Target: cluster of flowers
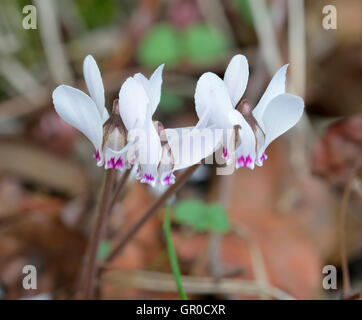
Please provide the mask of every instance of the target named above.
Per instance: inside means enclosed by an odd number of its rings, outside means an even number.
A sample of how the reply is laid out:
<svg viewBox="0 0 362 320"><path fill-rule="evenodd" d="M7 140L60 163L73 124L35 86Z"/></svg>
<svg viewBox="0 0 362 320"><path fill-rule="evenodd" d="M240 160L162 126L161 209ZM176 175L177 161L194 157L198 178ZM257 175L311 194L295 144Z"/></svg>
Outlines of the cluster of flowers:
<svg viewBox="0 0 362 320"><path fill-rule="evenodd" d="M245 167L253 169L255 165L262 166L266 156L265 151L270 143L297 123L303 114L304 102L302 98L285 92L285 86L287 65L283 66L274 76L259 102L254 108L242 97L248 83L249 71L247 59L239 54L232 58L225 72L224 79L211 72L204 73L197 82L195 94L195 107L199 120L195 127L167 129L158 121L153 121L152 117L160 101L162 80L163 65L159 66L149 79L138 73L124 82L119 92L119 97L113 102L113 109L110 116L105 106L105 93L100 71L93 57L89 55L84 59L83 70L85 80L90 96L77 89L64 85L58 86L53 93L53 101L56 111L66 122L80 131L92 142L95 148L95 156L98 166L121 170L137 166L137 178L142 182L154 186L158 184L167 185L175 182L174 172L196 164L219 149L224 162L228 165L235 163L236 168Z"/></svg>

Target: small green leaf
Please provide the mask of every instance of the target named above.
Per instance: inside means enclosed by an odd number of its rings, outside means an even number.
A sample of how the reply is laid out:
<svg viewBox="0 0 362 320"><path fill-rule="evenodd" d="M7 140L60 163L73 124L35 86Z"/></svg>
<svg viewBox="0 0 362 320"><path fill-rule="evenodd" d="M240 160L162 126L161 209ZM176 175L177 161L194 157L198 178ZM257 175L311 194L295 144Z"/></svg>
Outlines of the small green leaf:
<svg viewBox="0 0 362 320"><path fill-rule="evenodd" d="M190 226L197 231L202 232L206 231L219 232L227 232L230 227L228 220L226 211L218 204L205 204L204 202L197 200L184 200L175 206L175 220L181 224L185 224Z"/></svg>
<svg viewBox="0 0 362 320"><path fill-rule="evenodd" d="M111 245L109 241L107 240L103 240L100 244L98 250L98 260L102 261L103 260L107 257L111 250Z"/></svg>
<svg viewBox="0 0 362 320"><path fill-rule="evenodd" d="M227 50L229 46L229 42L225 36L219 30L210 27L205 24L195 24L190 27L185 31L184 36L184 46L186 55L192 63L199 64L209 64L214 62L218 60Z"/></svg>
<svg viewBox="0 0 362 320"><path fill-rule="evenodd" d="M141 63L146 66L151 67L155 67L165 62L168 66L177 64L179 62L182 53L180 49L180 38L178 33L172 25L168 23L160 23L151 28L148 32L144 37L141 42L138 49L138 57Z"/></svg>

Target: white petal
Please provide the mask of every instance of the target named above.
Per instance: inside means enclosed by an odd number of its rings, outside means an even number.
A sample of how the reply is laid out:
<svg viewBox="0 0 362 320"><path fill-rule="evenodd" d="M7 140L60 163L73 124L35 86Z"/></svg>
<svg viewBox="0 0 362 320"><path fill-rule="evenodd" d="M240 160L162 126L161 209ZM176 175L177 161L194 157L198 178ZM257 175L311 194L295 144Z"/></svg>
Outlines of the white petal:
<svg viewBox="0 0 362 320"><path fill-rule="evenodd" d="M105 97L104 88L100 71L94 58L90 54L84 59L83 66L83 72L85 81L89 92L91 97L95 103L101 116L104 121L108 118L108 113L105 107Z"/></svg>
<svg viewBox="0 0 362 320"><path fill-rule="evenodd" d="M141 73L137 73L134 77L135 79L141 83L145 90L150 101L151 114L153 115L156 110L161 98L162 73L163 72L164 64L162 64L157 68L151 76L149 80L142 74Z"/></svg>
<svg viewBox="0 0 362 320"><path fill-rule="evenodd" d="M238 130L239 137L241 141L240 142L235 151L235 156L236 168L245 167L252 169L254 169L254 165L256 157L256 142L254 133L252 129L240 112L234 110L229 113L230 120L234 125L238 125L242 128Z"/></svg>
<svg viewBox="0 0 362 320"><path fill-rule="evenodd" d="M149 100L145 91L142 85L138 81L131 77L129 77L124 83L121 88L119 94L119 107L120 115L127 129L129 130L133 129L137 124L137 127L142 127L146 119L147 107Z"/></svg>
<svg viewBox="0 0 362 320"><path fill-rule="evenodd" d="M128 149L128 145L122 149L123 150L117 151L107 148L105 151L105 168L108 169L110 168L119 170L121 171L125 169L130 167L127 154Z"/></svg>
<svg viewBox="0 0 362 320"><path fill-rule="evenodd" d="M139 175L142 183L147 183L154 187L158 178L158 172L157 168L161 159L161 142L158 134L151 120L147 118L144 124L143 128L139 129L135 135L137 136L137 161L139 165L140 170Z"/></svg>
<svg viewBox="0 0 362 320"><path fill-rule="evenodd" d="M298 122L301 117L303 113L304 107L304 102L301 97L286 93L278 96L273 99L268 105L264 113L263 118L263 122L266 136L265 143L264 151L270 143L285 132L294 126Z"/></svg>
<svg viewBox="0 0 362 320"><path fill-rule="evenodd" d="M241 98L245 91L247 85L249 74L249 69L247 60L245 56L240 54L233 57L230 62L225 72L224 81L228 89L233 107L235 107Z"/></svg>
<svg viewBox="0 0 362 320"><path fill-rule="evenodd" d="M103 134L103 127L102 129L103 122L94 101L86 94L79 90L65 85L61 85L56 88L53 93L53 102L57 112L63 120L83 133L93 144L96 150L100 150Z"/></svg>
<svg viewBox="0 0 362 320"><path fill-rule="evenodd" d="M195 94L195 101L196 111L200 120L203 117L204 113L210 111L212 112L211 116L209 120L209 124L220 124L220 127L225 125L226 115L229 110L233 108L230 99L229 93L227 88L223 80L219 78L216 74L209 72L203 74L200 78L197 83Z"/></svg>
<svg viewBox="0 0 362 320"><path fill-rule="evenodd" d="M263 119L263 114L267 106L272 99L281 94L285 93L286 72L288 67L288 64L280 68L275 75L274 75L267 88L256 107L254 108L253 113L255 119L259 122Z"/></svg>
<svg viewBox="0 0 362 320"><path fill-rule="evenodd" d="M174 158L174 171L183 169L198 163L203 159L211 155L220 144L220 136L219 138L211 128L198 128L196 127L191 129L168 129L166 133L168 137L168 141Z"/></svg>

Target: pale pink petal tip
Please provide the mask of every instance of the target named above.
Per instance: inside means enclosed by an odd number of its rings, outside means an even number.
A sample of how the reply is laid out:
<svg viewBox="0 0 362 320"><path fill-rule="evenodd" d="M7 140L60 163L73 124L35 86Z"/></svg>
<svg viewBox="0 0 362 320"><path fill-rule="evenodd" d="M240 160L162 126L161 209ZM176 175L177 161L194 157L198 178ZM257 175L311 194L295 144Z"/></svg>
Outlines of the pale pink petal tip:
<svg viewBox="0 0 362 320"><path fill-rule="evenodd" d="M245 156L240 156L237 160L237 168L243 167L247 167L251 169L253 168L253 162L249 154L248 156L244 157Z"/></svg>

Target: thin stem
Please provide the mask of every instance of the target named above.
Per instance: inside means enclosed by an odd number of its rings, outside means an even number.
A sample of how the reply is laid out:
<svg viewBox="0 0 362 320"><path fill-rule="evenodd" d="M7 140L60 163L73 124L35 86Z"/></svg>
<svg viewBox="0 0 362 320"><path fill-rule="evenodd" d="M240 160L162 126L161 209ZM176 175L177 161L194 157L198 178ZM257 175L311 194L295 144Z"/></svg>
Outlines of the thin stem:
<svg viewBox="0 0 362 320"><path fill-rule="evenodd" d="M187 296L183 288L179 266L176 251L173 244L172 239L171 231L170 212L170 207L171 206L167 205L164 217L163 228L165 236L167 249L172 271L174 276L178 291L180 296L182 300L188 300Z"/></svg>
<svg viewBox="0 0 362 320"><path fill-rule="evenodd" d="M109 215L115 204L118 198L120 198L121 194L123 191L128 179L131 172L131 169L127 169L122 176L117 184L115 189L114 194L111 200L107 210L107 216Z"/></svg>
<svg viewBox="0 0 362 320"><path fill-rule="evenodd" d="M98 248L104 232L106 224L106 217L107 213L106 208L108 207L109 197L112 188L114 176L114 171L111 169L107 169L105 175L105 180L97 216L94 228L91 236L87 254L87 258L83 268L82 277L82 295L84 299L90 299L93 297L96 272L96 268Z"/></svg>
<svg viewBox="0 0 362 320"><path fill-rule="evenodd" d="M185 183L188 179L199 166L199 164L190 167L183 173L177 178L176 183L172 185L163 193L161 197L156 200L135 224L125 235L120 241L114 248L106 259L105 262L106 264L110 262L121 253L125 246L129 243L142 227L152 216L158 212L159 208L163 206L167 199L179 190Z"/></svg>

